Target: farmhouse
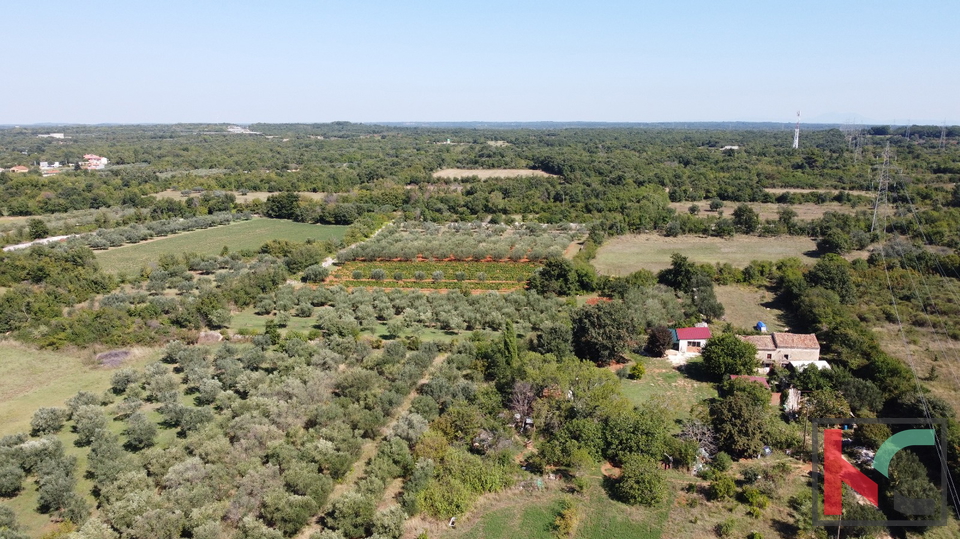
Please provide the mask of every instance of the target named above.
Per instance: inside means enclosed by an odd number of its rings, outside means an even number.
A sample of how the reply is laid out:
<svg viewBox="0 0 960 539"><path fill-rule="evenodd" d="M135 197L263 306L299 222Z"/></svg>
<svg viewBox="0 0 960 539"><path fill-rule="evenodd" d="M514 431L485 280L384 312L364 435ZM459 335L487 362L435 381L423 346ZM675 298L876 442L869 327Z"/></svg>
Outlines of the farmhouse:
<svg viewBox="0 0 960 539"><path fill-rule="evenodd" d="M84 159L88 162L81 167L88 170L100 170L104 168L109 162L108 158L103 157L93 154L85 154Z"/></svg>
<svg viewBox="0 0 960 539"><path fill-rule="evenodd" d="M701 349L712 336L709 327L690 327L686 328L677 328L671 330L673 341L673 349L683 353L699 353Z"/></svg>
<svg viewBox="0 0 960 539"><path fill-rule="evenodd" d="M815 335L811 334L799 334L780 332L776 332L769 334L750 336L737 336L742 340L753 344L757 349L757 357L764 367L777 366L785 366L792 361L818 361L820 348L819 343Z"/></svg>
<svg viewBox="0 0 960 539"><path fill-rule="evenodd" d="M25 173L29 171L29 168L21 165L22 166L15 166L9 169L11 172L18 173Z"/></svg>

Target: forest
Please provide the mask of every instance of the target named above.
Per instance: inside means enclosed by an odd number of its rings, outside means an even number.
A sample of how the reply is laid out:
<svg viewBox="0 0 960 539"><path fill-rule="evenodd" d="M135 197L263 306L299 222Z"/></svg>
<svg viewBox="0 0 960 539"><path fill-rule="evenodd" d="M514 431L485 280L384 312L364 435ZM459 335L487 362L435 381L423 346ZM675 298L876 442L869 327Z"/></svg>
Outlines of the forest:
<svg viewBox="0 0 960 539"><path fill-rule="evenodd" d="M11 396L10 413L30 428L0 432L0 537L334 539L485 536L494 532L504 504L539 522L530 537L691 536L746 537L946 537L958 534L956 492L950 488L947 528L868 527L843 520L917 520L894 504L893 490L931 499L960 472L956 363L960 358L960 128L823 129L806 133L801 151L789 149L790 132L616 127L519 129L338 124L248 126L261 135L228 134L224 125L64 126L65 139L38 138L36 128L0 129L0 168L42 161L72 163L88 152L108 157L113 165L99 171L0 173L0 243L10 245L62 235L67 239L0 252L0 355L57 353L101 377L102 386L49 392L29 406ZM876 508L845 495L841 523L825 528L812 526L809 418L941 417L948 420L947 478L940 475L935 452L904 450L890 463L891 485ZM808 260L762 258L740 266L675 254L665 270L638 269L620 276L599 273L591 262L608 239L629 234L704 237L725 246L747 235L779 243L803 236L817 242ZM727 321L742 306L719 300L721 288L768 295L764 308L795 333L815 334L830 370L772 368L759 382L735 376L758 374L757 349L735 336L758 333ZM252 221L340 230L323 240L263 237L258 246L197 253L164 242ZM707 324L714 333L699 357L677 366L668 362L672 328ZM848 432L848 458L875 450L894 432L883 424ZM135 270L106 270L98 257L145 242L153 248ZM443 168L538 170L550 176L435 178ZM777 395L803 394L800 410L785 409ZM146 358L137 365L104 360L136 352Z"/></svg>

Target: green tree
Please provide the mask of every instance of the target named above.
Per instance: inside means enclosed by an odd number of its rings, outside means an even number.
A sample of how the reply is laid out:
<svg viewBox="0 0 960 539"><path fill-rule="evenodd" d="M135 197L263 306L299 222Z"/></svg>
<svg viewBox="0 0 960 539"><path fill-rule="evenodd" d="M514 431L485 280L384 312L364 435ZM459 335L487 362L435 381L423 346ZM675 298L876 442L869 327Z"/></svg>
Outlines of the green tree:
<svg viewBox="0 0 960 539"><path fill-rule="evenodd" d="M703 348L701 354L705 370L717 380L722 380L725 376L733 374L754 374L760 363L756 356L757 350L754 345L740 339L731 333L724 333L710 339Z"/></svg>
<svg viewBox="0 0 960 539"><path fill-rule="evenodd" d="M577 277L573 263L563 258L551 258L546 261L542 267L535 271L528 281L528 288L534 290L543 295L551 294L561 296L567 296L577 291Z"/></svg>
<svg viewBox="0 0 960 539"><path fill-rule="evenodd" d="M666 351L672 346L672 332L664 326L655 326L649 330L647 341L644 347L644 352L651 357L662 357Z"/></svg>
<svg viewBox="0 0 960 539"><path fill-rule="evenodd" d="M579 358L592 361L602 366L607 365L621 356L629 347L629 343L633 340L636 330L635 324L622 301L609 301L591 305L586 305L575 311L573 318L573 338L574 352Z"/></svg>
<svg viewBox="0 0 960 539"><path fill-rule="evenodd" d="M709 412L718 447L729 454L739 457L750 457L758 455L765 444L768 429L767 414L768 404L759 404L748 395L741 393L737 393L729 397L720 399L710 405Z"/></svg>
<svg viewBox="0 0 960 539"><path fill-rule="evenodd" d="M28 220L28 232L30 239L35 240L46 238L50 235L50 231L45 222L40 219L34 218Z"/></svg>
<svg viewBox="0 0 960 539"><path fill-rule="evenodd" d="M760 225L759 214L746 204L741 204L733 211L733 223L739 233L746 234L752 234L756 232Z"/></svg>
<svg viewBox="0 0 960 539"><path fill-rule="evenodd" d="M806 275L806 279L811 286L818 286L834 292L839 296L841 302L848 304L853 302L856 297L852 276L850 272L850 263L845 260L837 254L830 253L823 256Z"/></svg>
<svg viewBox="0 0 960 539"><path fill-rule="evenodd" d="M631 505L640 505L651 506L659 504L665 499L667 491L667 482L659 468L658 463L648 456L630 454L624 458L620 477L614 485L613 490L616 497L622 501Z"/></svg>
<svg viewBox="0 0 960 539"><path fill-rule="evenodd" d="M127 446L135 450L140 450L151 446L154 444L157 433L157 428L155 424L149 420L143 412L137 412L128 417L126 430L127 442Z"/></svg>

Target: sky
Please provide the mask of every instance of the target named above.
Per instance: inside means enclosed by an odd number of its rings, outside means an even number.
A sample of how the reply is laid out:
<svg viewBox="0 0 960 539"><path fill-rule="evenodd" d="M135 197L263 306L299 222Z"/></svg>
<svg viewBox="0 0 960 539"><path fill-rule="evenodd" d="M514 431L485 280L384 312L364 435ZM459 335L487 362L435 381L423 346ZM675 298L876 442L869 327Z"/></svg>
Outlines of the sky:
<svg viewBox="0 0 960 539"><path fill-rule="evenodd" d="M69 1L36 0L5 3L4 22L0 124L65 123L285 122L520 121L599 121L624 122L759 121L794 122L798 109L809 122L960 124L960 2L953 0L706 1L690 0L579 1L493 0L478 2L396 0L310 1L163 0Z"/></svg>

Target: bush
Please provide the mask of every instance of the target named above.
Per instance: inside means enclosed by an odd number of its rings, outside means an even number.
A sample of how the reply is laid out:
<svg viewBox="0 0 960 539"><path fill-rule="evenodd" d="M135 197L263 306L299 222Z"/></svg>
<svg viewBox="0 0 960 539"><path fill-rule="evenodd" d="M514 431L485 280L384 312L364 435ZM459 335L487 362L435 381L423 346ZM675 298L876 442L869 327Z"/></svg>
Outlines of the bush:
<svg viewBox="0 0 960 539"><path fill-rule="evenodd" d="M399 282L403 280L404 274L400 271L396 271L393 275L394 280Z"/></svg>
<svg viewBox="0 0 960 539"><path fill-rule="evenodd" d="M732 459L730 455L725 452L721 451L714 456L711 466L716 470L722 472L729 470L732 465Z"/></svg>
<svg viewBox="0 0 960 539"><path fill-rule="evenodd" d="M66 409L58 408L40 408L35 412L31 421L31 434L34 436L40 436L58 433L62 428L67 418L68 412Z"/></svg>
<svg viewBox="0 0 960 539"><path fill-rule="evenodd" d="M727 475L723 474L717 474L710 483L708 487L708 494L711 500L721 500L730 498L735 495L737 488L733 479Z"/></svg>
<svg viewBox="0 0 960 539"><path fill-rule="evenodd" d="M728 519L723 522L718 524L715 529L717 535L722 538L725 537L730 537L733 533L735 529L736 525L736 521L733 519Z"/></svg>
<svg viewBox="0 0 960 539"><path fill-rule="evenodd" d="M329 269L318 264L309 266L305 270L303 280L310 283L316 283L323 282L328 277L330 272Z"/></svg>
<svg viewBox="0 0 960 539"><path fill-rule="evenodd" d="M667 486L657 463L648 457L632 454L624 457L621 476L613 488L615 496L622 501L632 505L643 505L650 506L658 504L665 498Z"/></svg>
<svg viewBox="0 0 960 539"><path fill-rule="evenodd" d="M641 380L645 373L645 367L642 363L638 362L633 365L630 368L629 374L631 379L636 380Z"/></svg>
<svg viewBox="0 0 960 539"><path fill-rule="evenodd" d="M432 280L435 282L439 282L443 280L444 278L444 273L441 271L437 270L432 273Z"/></svg>
<svg viewBox="0 0 960 539"><path fill-rule="evenodd" d="M554 522L554 527L555 535L559 538L569 537L573 536L581 518L581 513L579 508L575 501L566 498L561 500L560 505L560 510Z"/></svg>
<svg viewBox="0 0 960 539"><path fill-rule="evenodd" d="M418 281L422 281L426 278L426 274L422 271L416 271L414 274L414 280L420 282Z"/></svg>
<svg viewBox="0 0 960 539"><path fill-rule="evenodd" d="M386 277L386 273L383 269L378 268L371 270L370 277L374 280L379 281L383 281Z"/></svg>
<svg viewBox="0 0 960 539"><path fill-rule="evenodd" d="M154 444L157 433L157 428L155 424L149 420L145 414L141 412L137 412L128 417L126 430L127 440L127 446L134 450L140 450L151 446Z"/></svg>
<svg viewBox="0 0 960 539"><path fill-rule="evenodd" d="M107 420L100 406L92 405L87 405L79 407L74 414L74 429L77 434L76 445L81 446L90 445L107 427Z"/></svg>
<svg viewBox="0 0 960 539"><path fill-rule="evenodd" d="M355 280L359 280L363 278L363 272L360 270L354 270L352 273L352 278Z"/></svg>

